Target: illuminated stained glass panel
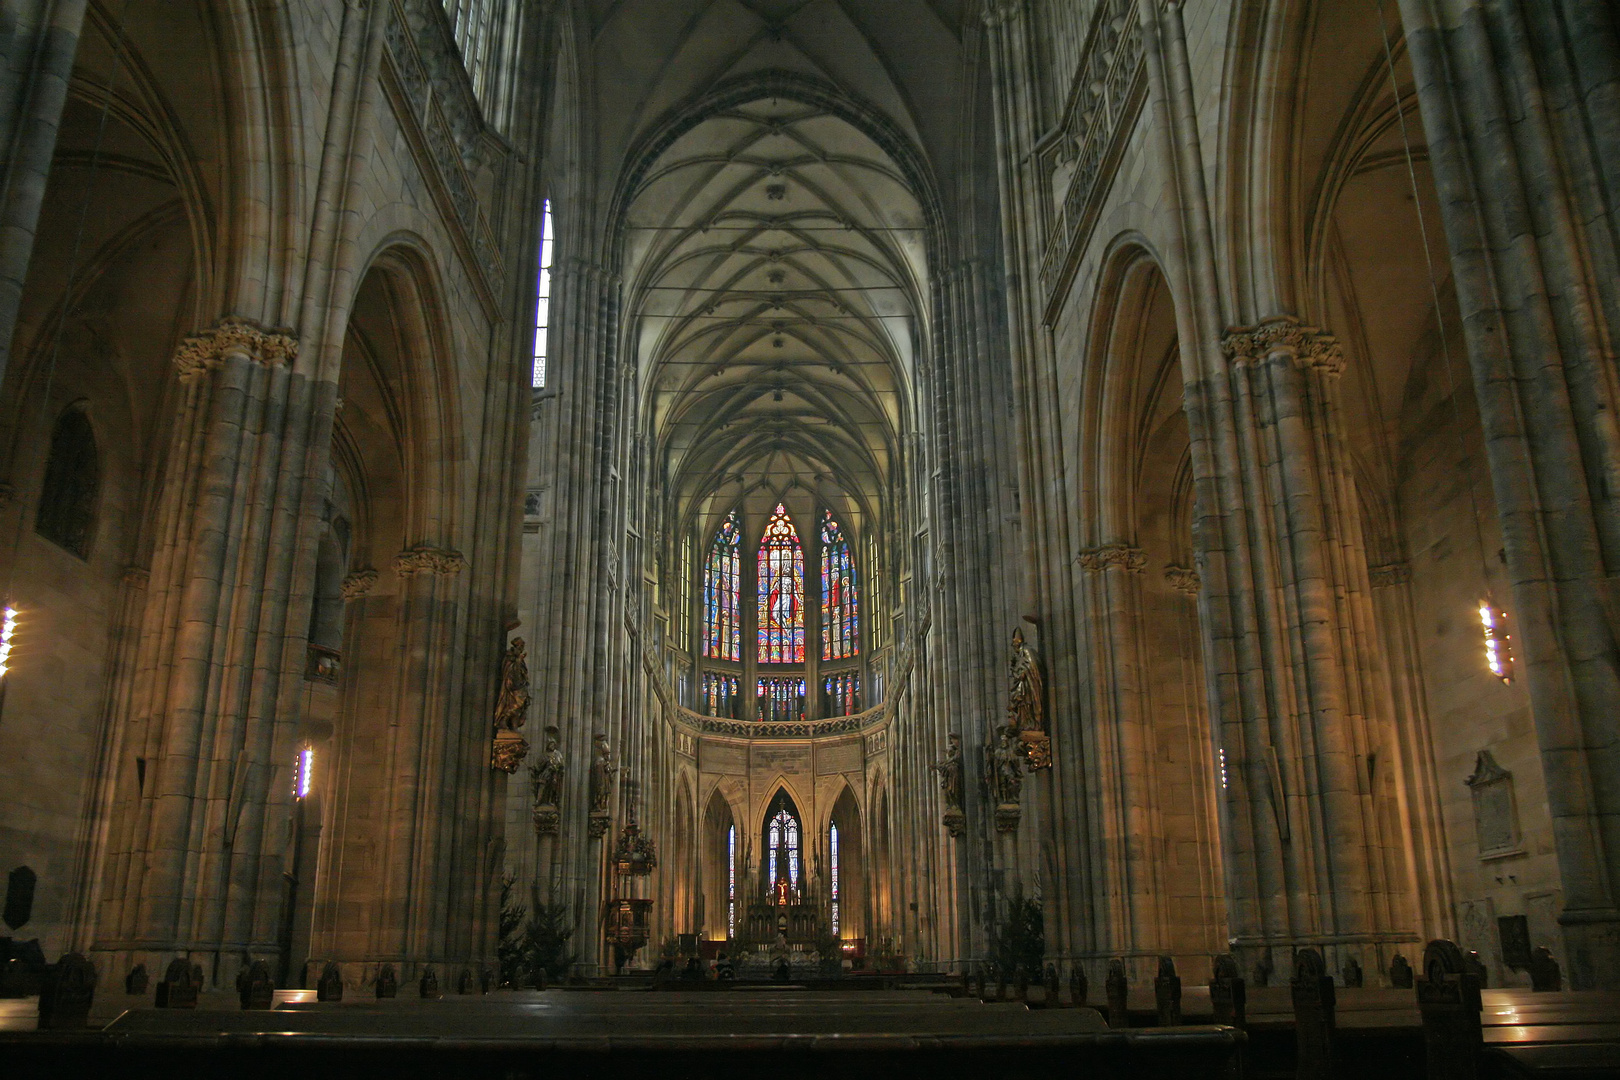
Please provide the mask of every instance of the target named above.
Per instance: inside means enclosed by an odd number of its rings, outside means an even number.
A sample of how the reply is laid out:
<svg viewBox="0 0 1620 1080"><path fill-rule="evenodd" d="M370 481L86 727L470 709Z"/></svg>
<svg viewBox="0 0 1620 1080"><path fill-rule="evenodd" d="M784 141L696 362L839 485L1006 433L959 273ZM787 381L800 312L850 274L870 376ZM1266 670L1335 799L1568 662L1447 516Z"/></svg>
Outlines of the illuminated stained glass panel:
<svg viewBox="0 0 1620 1080"><path fill-rule="evenodd" d="M804 719L806 683L803 677L765 677L758 680L757 690L759 719L769 721L795 721Z"/></svg>
<svg viewBox="0 0 1620 1080"><path fill-rule="evenodd" d="M852 657L858 654L858 600L855 573L849 545L840 527L829 511L824 511L821 523L822 660L834 660Z"/></svg>
<svg viewBox="0 0 1620 1080"><path fill-rule="evenodd" d="M784 506L779 503L767 524L758 553L758 662L763 663L804 663L804 556L798 536Z"/></svg>
<svg viewBox="0 0 1620 1080"><path fill-rule="evenodd" d="M823 677L824 711L827 716L850 716L860 711L859 690L859 674L853 670L829 675Z"/></svg>
<svg viewBox="0 0 1620 1080"><path fill-rule="evenodd" d="M704 671L702 678L703 710L705 714L711 716L737 718L738 690L738 677L734 674Z"/></svg>
<svg viewBox="0 0 1620 1080"><path fill-rule="evenodd" d="M737 514L734 510L718 529L710 548L704 571L703 607L704 617L704 653L708 658L735 661L740 660L740 595L741 525Z"/></svg>

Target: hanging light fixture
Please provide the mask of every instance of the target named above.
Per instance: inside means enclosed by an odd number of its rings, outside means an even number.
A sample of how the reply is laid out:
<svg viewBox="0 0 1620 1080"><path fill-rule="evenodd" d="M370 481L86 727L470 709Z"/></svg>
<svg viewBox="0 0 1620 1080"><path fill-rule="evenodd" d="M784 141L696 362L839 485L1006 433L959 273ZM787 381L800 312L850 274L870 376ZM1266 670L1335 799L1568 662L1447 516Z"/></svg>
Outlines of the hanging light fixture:
<svg viewBox="0 0 1620 1080"><path fill-rule="evenodd" d="M9 659L12 651L18 619L18 610L13 604L7 603L0 615L0 678L4 677L9 669Z"/></svg>
<svg viewBox="0 0 1620 1080"><path fill-rule="evenodd" d="M1491 672L1505 684L1512 681L1512 655L1510 645L1511 638L1506 629L1507 614L1486 597L1479 602L1478 611L1482 626L1486 663Z"/></svg>

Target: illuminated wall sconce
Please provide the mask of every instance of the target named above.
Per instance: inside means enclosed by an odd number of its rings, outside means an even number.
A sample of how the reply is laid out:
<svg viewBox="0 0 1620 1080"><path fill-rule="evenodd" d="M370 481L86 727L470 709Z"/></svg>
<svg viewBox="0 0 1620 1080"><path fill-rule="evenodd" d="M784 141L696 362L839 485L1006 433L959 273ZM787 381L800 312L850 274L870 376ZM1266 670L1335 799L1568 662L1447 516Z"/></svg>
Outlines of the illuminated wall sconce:
<svg viewBox="0 0 1620 1080"><path fill-rule="evenodd" d="M0 678L4 677L9 669L9 660L12 650L18 619L18 609L13 605L7 604L0 615Z"/></svg>
<svg viewBox="0 0 1620 1080"><path fill-rule="evenodd" d="M1482 626L1486 662L1490 671L1505 684L1511 682L1513 661L1510 644L1511 638L1506 629L1507 615L1487 598L1480 601L1478 610Z"/></svg>

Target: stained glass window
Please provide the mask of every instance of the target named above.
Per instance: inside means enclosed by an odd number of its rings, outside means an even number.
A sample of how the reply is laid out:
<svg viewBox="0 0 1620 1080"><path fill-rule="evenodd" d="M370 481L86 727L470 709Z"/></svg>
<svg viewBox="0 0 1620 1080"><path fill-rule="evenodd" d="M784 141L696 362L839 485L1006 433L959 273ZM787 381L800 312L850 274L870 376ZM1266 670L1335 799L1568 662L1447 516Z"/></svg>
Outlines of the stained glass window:
<svg viewBox="0 0 1620 1080"><path fill-rule="evenodd" d="M804 677L767 677L758 679L757 690L759 719L769 721L787 721L802 720L804 716L806 685Z"/></svg>
<svg viewBox="0 0 1620 1080"><path fill-rule="evenodd" d="M728 877L728 938L734 938L736 930L736 830L734 825L728 828L727 847Z"/></svg>
<svg viewBox="0 0 1620 1080"><path fill-rule="evenodd" d="M834 822L830 827L830 865L831 929L834 937L839 936L840 924L840 881L839 858L839 830Z"/></svg>
<svg viewBox="0 0 1620 1080"><path fill-rule="evenodd" d="M798 536L784 506L779 503L767 524L758 554L758 661L762 663L802 663L804 659L804 556Z"/></svg>
<svg viewBox="0 0 1620 1080"><path fill-rule="evenodd" d="M859 674L853 670L826 675L823 680L824 704L824 713L829 716L850 716L860 711L859 690Z"/></svg>
<svg viewBox="0 0 1620 1080"><path fill-rule="evenodd" d="M734 674L704 671L703 675L702 690L703 697L702 704L704 713L709 716L737 718L738 690L738 677Z"/></svg>
<svg viewBox="0 0 1620 1080"><path fill-rule="evenodd" d="M768 822L767 845L767 878L773 903L785 905L796 900L799 890L800 866L800 824L784 793L778 796L773 804L775 810Z"/></svg>
<svg viewBox="0 0 1620 1080"><path fill-rule="evenodd" d="M834 660L852 657L858 654L858 601L854 566L848 543L840 527L829 511L824 511L821 524L822 660Z"/></svg>
<svg viewBox="0 0 1620 1080"><path fill-rule="evenodd" d="M704 576L704 653L709 658L734 661L740 660L740 615L739 594L741 524L734 510L722 524L716 534L710 548Z"/></svg>
<svg viewBox="0 0 1620 1080"><path fill-rule="evenodd" d="M549 309L554 242L551 206L548 198L543 202L537 290L536 330L534 344L533 389L545 388L547 377Z"/></svg>

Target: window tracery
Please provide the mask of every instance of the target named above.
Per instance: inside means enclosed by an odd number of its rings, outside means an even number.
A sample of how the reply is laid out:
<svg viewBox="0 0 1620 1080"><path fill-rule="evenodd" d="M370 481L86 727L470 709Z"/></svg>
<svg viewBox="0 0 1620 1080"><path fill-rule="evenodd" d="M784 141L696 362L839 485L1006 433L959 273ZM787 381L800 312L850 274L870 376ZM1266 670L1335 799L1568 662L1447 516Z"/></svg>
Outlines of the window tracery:
<svg viewBox="0 0 1620 1080"><path fill-rule="evenodd" d="M798 535L784 506L779 503L767 524L758 554L758 662L763 663L802 663L804 659L804 557Z"/></svg>
<svg viewBox="0 0 1620 1080"><path fill-rule="evenodd" d="M740 660L741 627L739 617L741 526L737 513L733 511L720 526L710 547L704 575L704 654L707 658L733 661Z"/></svg>
<svg viewBox="0 0 1620 1080"><path fill-rule="evenodd" d="M763 677L758 680L757 693L759 719L769 721L795 721L804 719L806 684L803 676L791 677Z"/></svg>
<svg viewBox="0 0 1620 1080"><path fill-rule="evenodd" d="M767 824L767 879L772 903L783 906L796 902L800 889L800 822L785 794L779 794L773 804L773 812Z"/></svg>
<svg viewBox="0 0 1620 1080"><path fill-rule="evenodd" d="M826 660L846 659L858 655L858 598L854 566L849 545L838 523L829 511L824 510L821 525L822 644L821 659Z"/></svg>

